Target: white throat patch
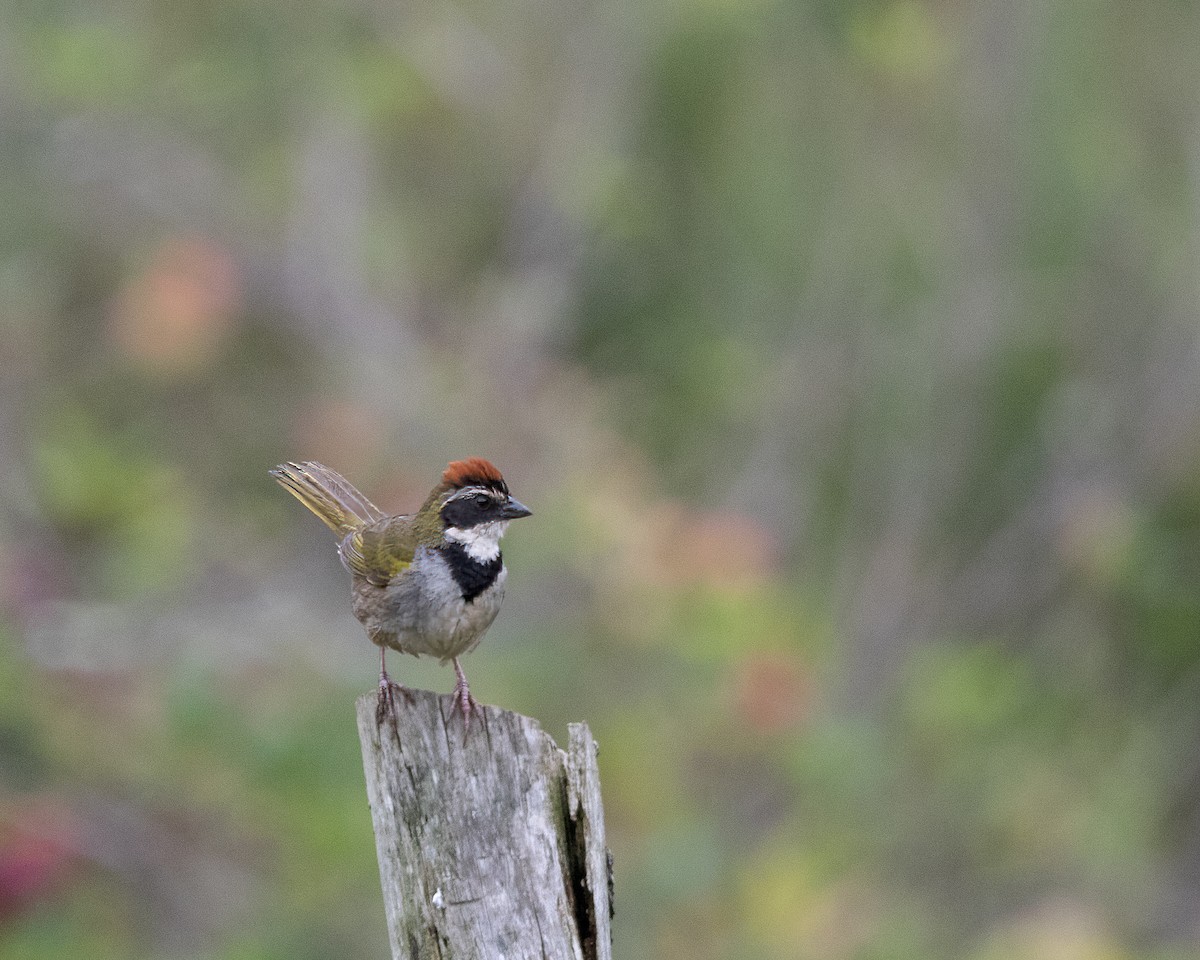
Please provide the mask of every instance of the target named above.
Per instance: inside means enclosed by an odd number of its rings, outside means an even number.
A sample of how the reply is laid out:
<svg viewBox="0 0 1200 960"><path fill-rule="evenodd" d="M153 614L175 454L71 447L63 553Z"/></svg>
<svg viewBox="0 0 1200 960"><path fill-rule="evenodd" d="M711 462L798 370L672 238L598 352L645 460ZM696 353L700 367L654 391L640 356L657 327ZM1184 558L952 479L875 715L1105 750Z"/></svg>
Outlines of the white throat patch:
<svg viewBox="0 0 1200 960"><path fill-rule="evenodd" d="M468 556L477 562L486 563L493 561L500 555L499 541L507 528L509 521L494 521L480 524L464 529L449 526L445 531L445 539L461 544Z"/></svg>

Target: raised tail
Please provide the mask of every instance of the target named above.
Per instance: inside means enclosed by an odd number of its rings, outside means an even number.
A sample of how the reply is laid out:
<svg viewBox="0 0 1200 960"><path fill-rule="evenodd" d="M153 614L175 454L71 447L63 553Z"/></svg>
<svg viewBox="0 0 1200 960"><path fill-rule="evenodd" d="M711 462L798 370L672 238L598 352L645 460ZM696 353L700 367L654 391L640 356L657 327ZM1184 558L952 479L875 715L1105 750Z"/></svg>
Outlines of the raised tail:
<svg viewBox="0 0 1200 960"><path fill-rule="evenodd" d="M269 471L270 475L327 525L341 539L349 533L386 517L384 513L338 473L317 462L310 461L301 463L289 462L280 465Z"/></svg>

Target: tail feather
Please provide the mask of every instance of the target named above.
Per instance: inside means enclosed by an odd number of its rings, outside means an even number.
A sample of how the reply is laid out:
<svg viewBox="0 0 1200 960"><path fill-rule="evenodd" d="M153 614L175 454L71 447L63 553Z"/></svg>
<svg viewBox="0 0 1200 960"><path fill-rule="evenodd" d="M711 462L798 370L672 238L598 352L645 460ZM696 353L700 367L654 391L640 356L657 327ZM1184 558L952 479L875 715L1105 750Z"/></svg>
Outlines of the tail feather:
<svg viewBox="0 0 1200 960"><path fill-rule="evenodd" d="M270 475L327 525L340 538L353 531L385 518L386 514L339 474L317 462L286 462L269 471Z"/></svg>

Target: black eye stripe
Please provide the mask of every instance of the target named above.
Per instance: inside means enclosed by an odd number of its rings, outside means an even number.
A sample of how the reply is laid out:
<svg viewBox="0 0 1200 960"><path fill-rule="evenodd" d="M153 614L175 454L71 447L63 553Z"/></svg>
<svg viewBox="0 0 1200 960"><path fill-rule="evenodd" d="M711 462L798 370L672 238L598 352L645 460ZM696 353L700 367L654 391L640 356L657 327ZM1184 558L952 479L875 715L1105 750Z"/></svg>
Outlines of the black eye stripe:
<svg viewBox="0 0 1200 960"><path fill-rule="evenodd" d="M495 520L498 506L491 498L484 497L482 503L478 502L475 497L451 499L442 509L441 514L445 526L463 529L485 522Z"/></svg>
<svg viewBox="0 0 1200 960"><path fill-rule="evenodd" d="M465 529L483 523L501 519L501 511L508 498L507 494L501 491L501 484L472 484L457 490L450 494L440 510L444 526Z"/></svg>

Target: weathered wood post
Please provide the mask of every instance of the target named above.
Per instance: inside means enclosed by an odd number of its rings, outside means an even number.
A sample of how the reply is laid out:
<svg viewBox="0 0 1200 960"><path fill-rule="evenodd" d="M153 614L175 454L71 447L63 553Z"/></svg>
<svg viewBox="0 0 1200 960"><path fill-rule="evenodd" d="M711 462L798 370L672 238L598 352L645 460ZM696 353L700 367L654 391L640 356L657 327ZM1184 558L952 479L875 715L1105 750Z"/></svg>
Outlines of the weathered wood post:
<svg viewBox="0 0 1200 960"><path fill-rule="evenodd" d="M595 745L586 724L570 725L568 751L561 751L535 720L490 706L476 714L464 746L461 716L451 713L451 700L426 691L414 691L412 704L398 697L397 726L375 724L376 696L367 694L357 701L358 722L393 960L611 960L610 881Z"/></svg>

